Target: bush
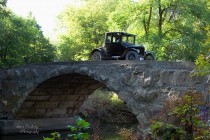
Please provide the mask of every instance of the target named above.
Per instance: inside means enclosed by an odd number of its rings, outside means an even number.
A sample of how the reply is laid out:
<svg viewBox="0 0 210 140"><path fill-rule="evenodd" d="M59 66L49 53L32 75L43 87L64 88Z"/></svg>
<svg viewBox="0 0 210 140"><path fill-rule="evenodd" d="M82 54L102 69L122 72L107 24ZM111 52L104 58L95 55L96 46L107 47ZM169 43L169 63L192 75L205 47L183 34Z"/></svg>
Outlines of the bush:
<svg viewBox="0 0 210 140"><path fill-rule="evenodd" d="M184 96L173 101L167 101L163 110L162 115L157 118L155 118L150 128L154 137L156 137L160 138L164 140L177 139L191 139L189 140L202 138L205 140L206 138L206 140L210 138L210 131L207 131L210 129L204 122L199 115L200 112L199 107L205 105L202 101L201 98L201 94L196 92L191 91L187 91Z"/></svg>
<svg viewBox="0 0 210 140"><path fill-rule="evenodd" d="M68 125L67 127L71 130L71 134L69 134L67 135L65 140L68 140L72 138L75 140L88 140L89 138L89 133L87 131L90 127L90 126L89 122L88 122L83 119L79 117L78 117L76 121L76 126ZM51 132L51 137L47 137L45 138L44 136L43 140L62 140L61 135L60 136L59 132L53 132L52 134Z"/></svg>

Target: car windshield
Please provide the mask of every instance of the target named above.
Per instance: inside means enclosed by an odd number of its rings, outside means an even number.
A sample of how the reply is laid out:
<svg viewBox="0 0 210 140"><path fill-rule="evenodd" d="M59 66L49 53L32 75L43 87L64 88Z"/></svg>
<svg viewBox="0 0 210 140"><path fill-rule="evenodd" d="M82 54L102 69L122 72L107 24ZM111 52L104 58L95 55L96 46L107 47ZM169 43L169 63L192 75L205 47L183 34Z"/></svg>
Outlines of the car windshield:
<svg viewBox="0 0 210 140"><path fill-rule="evenodd" d="M131 35L127 36L129 35L123 35L122 38L122 42L124 42L135 45L135 36Z"/></svg>

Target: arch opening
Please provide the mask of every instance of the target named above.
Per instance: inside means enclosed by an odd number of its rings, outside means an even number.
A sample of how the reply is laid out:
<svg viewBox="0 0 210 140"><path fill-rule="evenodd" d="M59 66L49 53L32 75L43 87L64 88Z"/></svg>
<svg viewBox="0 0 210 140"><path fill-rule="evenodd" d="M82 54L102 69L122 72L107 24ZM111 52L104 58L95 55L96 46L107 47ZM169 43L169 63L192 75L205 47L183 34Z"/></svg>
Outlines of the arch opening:
<svg viewBox="0 0 210 140"><path fill-rule="evenodd" d="M87 97L91 94L97 89L101 87L105 87L105 85L96 80L89 76L75 73L68 73L70 74L66 74L59 76L51 78L43 82L32 91L25 100L24 102L20 107L18 111L15 116L16 119L29 119L50 118L71 117L78 113L80 107Z"/></svg>
<svg viewBox="0 0 210 140"><path fill-rule="evenodd" d="M136 123L138 122L136 116L132 113L130 111L126 105L126 104L122 99L118 97L118 95L116 92L112 91L105 87L104 87L96 89L91 95L88 96L88 97L81 106L80 109L81 116L83 116L88 120L90 120L90 122L97 120L104 123L124 124L131 123Z"/></svg>

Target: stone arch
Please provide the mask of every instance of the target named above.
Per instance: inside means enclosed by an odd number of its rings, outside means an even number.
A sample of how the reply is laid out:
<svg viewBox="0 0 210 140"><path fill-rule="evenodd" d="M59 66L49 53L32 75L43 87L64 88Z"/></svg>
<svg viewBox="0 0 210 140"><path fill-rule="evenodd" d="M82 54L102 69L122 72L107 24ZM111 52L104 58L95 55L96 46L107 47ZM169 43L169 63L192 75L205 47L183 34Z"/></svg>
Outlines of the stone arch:
<svg viewBox="0 0 210 140"><path fill-rule="evenodd" d="M81 74L75 73L68 73L62 75L51 78L43 82L38 86L30 93L28 95L23 103L20 107L18 111L15 115L16 120L17 119L22 119L29 118L33 119L42 118L67 117L72 116L78 113L78 110L81 105L87 97L97 89L101 87L106 87L104 84L96 80L89 76Z"/></svg>

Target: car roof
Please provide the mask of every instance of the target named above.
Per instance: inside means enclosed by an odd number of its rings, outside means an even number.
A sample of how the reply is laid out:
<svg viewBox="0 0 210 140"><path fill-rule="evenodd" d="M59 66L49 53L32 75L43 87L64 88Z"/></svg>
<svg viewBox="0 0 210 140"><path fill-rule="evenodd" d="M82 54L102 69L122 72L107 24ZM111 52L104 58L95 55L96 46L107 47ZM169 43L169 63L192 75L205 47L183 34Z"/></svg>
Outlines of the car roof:
<svg viewBox="0 0 210 140"><path fill-rule="evenodd" d="M115 34L120 33L121 35L132 36L137 36L134 34L123 32L108 32L105 34Z"/></svg>

